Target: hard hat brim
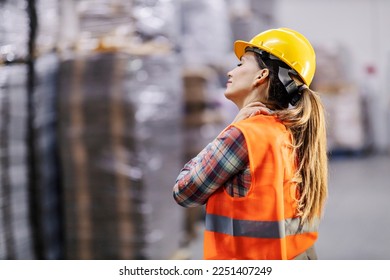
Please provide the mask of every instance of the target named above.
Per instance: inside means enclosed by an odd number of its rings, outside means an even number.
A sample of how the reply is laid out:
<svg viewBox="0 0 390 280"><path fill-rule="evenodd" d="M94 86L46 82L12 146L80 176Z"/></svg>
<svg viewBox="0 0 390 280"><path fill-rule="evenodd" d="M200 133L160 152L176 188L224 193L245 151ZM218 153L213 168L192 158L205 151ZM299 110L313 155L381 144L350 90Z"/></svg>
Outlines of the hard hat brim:
<svg viewBox="0 0 390 280"><path fill-rule="evenodd" d="M248 42L240 40L238 40L234 42L234 50L235 54L240 61L241 59L241 58L245 53L245 49L248 47L257 47L258 49L258 46L256 46Z"/></svg>

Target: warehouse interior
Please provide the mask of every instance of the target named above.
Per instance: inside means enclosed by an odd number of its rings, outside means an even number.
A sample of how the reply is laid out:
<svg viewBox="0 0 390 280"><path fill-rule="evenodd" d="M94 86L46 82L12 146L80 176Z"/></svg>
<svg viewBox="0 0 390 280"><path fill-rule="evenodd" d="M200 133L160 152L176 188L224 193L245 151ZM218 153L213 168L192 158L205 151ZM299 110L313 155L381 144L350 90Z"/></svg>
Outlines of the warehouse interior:
<svg viewBox="0 0 390 280"><path fill-rule="evenodd" d="M203 208L185 209L176 204L172 197L172 188L182 166L218 135L234 118L238 108L224 97L228 71L238 63L232 49L234 40L248 40L258 33L270 28L288 27L301 31L313 44L317 58L317 70L311 87L320 94L326 110L329 159L329 196L316 247L320 259L390 259L390 219L387 209L390 196L390 88L390 38L386 35L390 22L390 1L383 0L140 0L0 0L0 260L14 260L96 259L111 260L202 259Z"/></svg>

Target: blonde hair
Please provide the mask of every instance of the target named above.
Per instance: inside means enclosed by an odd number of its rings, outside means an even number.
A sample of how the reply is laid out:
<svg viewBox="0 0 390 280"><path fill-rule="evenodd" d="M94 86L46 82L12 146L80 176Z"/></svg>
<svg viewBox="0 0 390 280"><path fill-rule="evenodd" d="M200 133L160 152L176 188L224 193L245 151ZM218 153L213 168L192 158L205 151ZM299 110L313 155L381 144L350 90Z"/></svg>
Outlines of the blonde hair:
<svg viewBox="0 0 390 280"><path fill-rule="evenodd" d="M301 224L307 221L312 224L316 219L322 217L328 193L328 171L325 115L323 106L318 94L307 87L298 76L291 74L290 76L301 90L300 91L301 97L293 108L288 108L291 99L287 94L285 87L278 78L279 64L274 62L274 60L268 60L268 65L258 53L256 56L260 69L267 68L269 72L267 89L265 90L264 95L260 95L260 101L264 103L267 107L275 111L278 117L292 134L293 155L297 163L297 170L293 180L299 185L300 196L296 199L298 204L297 209L298 214L301 218Z"/></svg>
<svg viewBox="0 0 390 280"><path fill-rule="evenodd" d="M294 154L297 159L297 168L295 180L298 184L300 191L300 196L298 199L298 214L301 218L302 223L306 221L312 222L323 215L324 207L328 193L328 163L326 147L326 129L324 109L318 94L305 86L301 93L301 98L294 108L277 111L277 115L287 128L292 133ZM294 79L298 85L303 83L298 82Z"/></svg>

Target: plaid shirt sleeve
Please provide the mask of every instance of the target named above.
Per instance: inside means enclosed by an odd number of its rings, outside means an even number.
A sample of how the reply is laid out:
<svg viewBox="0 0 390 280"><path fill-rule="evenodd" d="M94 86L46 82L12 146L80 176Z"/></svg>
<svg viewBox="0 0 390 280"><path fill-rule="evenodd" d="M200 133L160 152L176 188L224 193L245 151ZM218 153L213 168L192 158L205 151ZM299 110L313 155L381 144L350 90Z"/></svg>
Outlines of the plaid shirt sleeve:
<svg viewBox="0 0 390 280"><path fill-rule="evenodd" d="M174 198L178 204L184 207L193 207L205 204L208 198L219 188L225 185L227 181L247 167L248 163L248 152L244 136L241 131L234 127L230 127L219 135L214 141L209 144L194 158L185 164L176 180L176 183L173 189L173 194Z"/></svg>

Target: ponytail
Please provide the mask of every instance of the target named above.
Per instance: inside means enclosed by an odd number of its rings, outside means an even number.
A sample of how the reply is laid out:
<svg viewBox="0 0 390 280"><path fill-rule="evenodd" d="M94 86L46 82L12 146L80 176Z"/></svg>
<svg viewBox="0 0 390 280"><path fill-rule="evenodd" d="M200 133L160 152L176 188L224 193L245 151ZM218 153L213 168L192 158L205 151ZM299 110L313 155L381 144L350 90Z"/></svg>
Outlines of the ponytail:
<svg viewBox="0 0 390 280"><path fill-rule="evenodd" d="M292 133L294 154L297 159L297 171L294 179L298 184L300 192L300 196L298 199L298 214L301 218L302 223L306 221L313 222L317 218L322 216L327 195L327 175L328 169L327 165L326 138L326 131L324 109L317 93L304 86L301 92L301 98L294 108L277 111L278 117Z"/></svg>
<svg viewBox="0 0 390 280"><path fill-rule="evenodd" d="M301 218L301 224L306 221L313 222L322 216L327 195L327 177L328 169L327 164L325 115L321 101L317 93L309 89L298 76L294 75L290 76L299 90L300 97L295 95L293 99L289 95L284 85L279 79L280 61L269 59L265 61L258 52L255 51L258 65L260 69L269 68L269 79L268 88L262 102L269 108L275 111L278 117L292 134L293 153L297 163L297 170L293 180L299 185L300 196L297 198L298 206L298 214ZM294 103L294 108L288 108L289 103Z"/></svg>

